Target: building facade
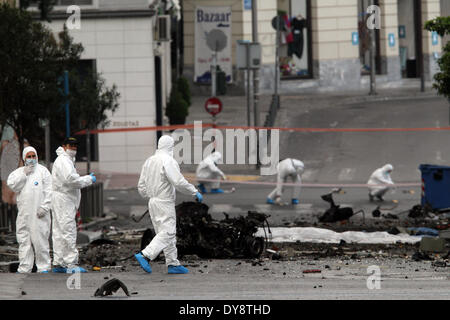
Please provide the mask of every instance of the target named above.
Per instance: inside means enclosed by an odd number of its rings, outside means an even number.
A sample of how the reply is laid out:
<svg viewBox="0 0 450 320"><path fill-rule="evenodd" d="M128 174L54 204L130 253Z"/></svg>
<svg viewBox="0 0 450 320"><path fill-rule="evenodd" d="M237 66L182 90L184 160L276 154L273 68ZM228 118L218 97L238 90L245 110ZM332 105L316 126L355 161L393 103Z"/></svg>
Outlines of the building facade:
<svg viewBox="0 0 450 320"><path fill-rule="evenodd" d="M422 55L425 80L430 81L438 69L436 62L442 51L442 39L423 29L423 25L426 21L441 15L441 0L375 0L376 9L369 10L373 0L257 0L227 1L186 0L182 2L184 27L184 73L195 85L198 90L203 87L196 82L195 70L198 59L195 46L199 46L198 23L198 10L210 7L229 7L231 12L231 57L233 72L229 87L243 87L244 73L236 69L236 41L241 40L252 40L251 1L257 1L259 41L262 47L260 79L260 89L266 93L272 93L276 79L275 71L277 39L274 19L279 13L282 27L279 49L280 81L279 87L281 93L290 93L306 91L349 90L368 88L370 77L370 31L367 26L367 22L376 22L376 65L377 83L389 85L402 82L402 78L420 78Z"/></svg>
<svg viewBox="0 0 450 320"><path fill-rule="evenodd" d="M66 12L68 5L78 5L81 10L80 27L68 30L76 43L81 43L85 49L81 60L101 74L109 87L115 84L120 95L117 112L108 115L111 124L106 129L124 129L154 126L158 123L157 114L162 115L171 89L171 69L170 40L155 38L157 11L150 9L148 0L84 0L72 1L58 0L51 14L51 23L46 23L55 34L63 30L64 25L72 14ZM139 173L143 163L156 149L157 137L155 131L128 132L102 133L91 139L95 142L97 150L93 152L94 156L93 169L105 173ZM160 101L159 110L157 110L157 101Z"/></svg>

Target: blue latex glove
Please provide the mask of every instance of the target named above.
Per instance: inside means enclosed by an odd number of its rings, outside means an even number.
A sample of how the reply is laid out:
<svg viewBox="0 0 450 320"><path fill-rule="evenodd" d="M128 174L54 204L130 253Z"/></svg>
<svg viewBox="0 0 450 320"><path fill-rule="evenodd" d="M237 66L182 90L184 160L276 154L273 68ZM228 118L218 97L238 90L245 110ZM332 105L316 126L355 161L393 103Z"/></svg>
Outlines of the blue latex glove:
<svg viewBox="0 0 450 320"><path fill-rule="evenodd" d="M196 198L199 203L201 203L203 201L203 197L201 193L199 192L196 193Z"/></svg>
<svg viewBox="0 0 450 320"><path fill-rule="evenodd" d="M94 174L95 173L90 173L91 178L93 183L97 182L96 181L96 178Z"/></svg>

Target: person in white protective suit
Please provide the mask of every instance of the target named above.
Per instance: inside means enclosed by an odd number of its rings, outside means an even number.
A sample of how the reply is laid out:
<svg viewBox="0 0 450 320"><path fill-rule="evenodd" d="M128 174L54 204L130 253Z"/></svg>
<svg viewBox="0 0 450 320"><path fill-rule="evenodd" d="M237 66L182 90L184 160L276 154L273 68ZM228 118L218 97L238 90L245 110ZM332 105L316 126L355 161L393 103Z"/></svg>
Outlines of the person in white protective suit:
<svg viewBox="0 0 450 320"><path fill-rule="evenodd" d="M188 273L188 269L181 265L177 258L176 237L176 215L175 206L176 190L184 194L194 197L200 202L203 198L196 188L185 179L181 173L179 166L173 156L174 141L172 137L165 135L160 138L158 144L158 149L153 156L147 159L142 168L138 185L138 192L143 198L148 199L148 206L150 215L155 231L156 235L145 249L135 255L135 257L146 272L151 273L152 271L149 260L154 260L163 250L169 274L181 274Z"/></svg>
<svg viewBox="0 0 450 320"><path fill-rule="evenodd" d="M43 166L38 163L38 156L36 150L32 147L25 147L22 153L22 156L25 166L18 168L8 175L7 183L8 187L17 194L17 198L18 214L16 222L16 235L19 246L19 262L18 273L30 273L35 262L38 273L46 273L50 270L51 264L49 241L51 219L50 214L50 207L52 184L52 178L50 172Z"/></svg>
<svg viewBox="0 0 450 320"><path fill-rule="evenodd" d="M380 201L384 201L383 197L385 194L392 186L388 185L395 185L391 178L390 174L391 174L393 170L393 166L391 164L387 164L381 168L379 168L373 172L369 179L367 183L369 186L369 199L372 203L375 197Z"/></svg>
<svg viewBox="0 0 450 320"><path fill-rule="evenodd" d="M77 230L76 219L76 214L80 204L81 197L81 193L80 189L92 185L96 180L95 174L80 176L77 172L74 164L77 150L77 140L74 138L66 138L62 146L55 150L58 156L53 165L52 171L53 185L52 199L53 222L52 234L54 259L53 260L53 272L62 273L86 272L86 270L78 266L78 251L76 247Z"/></svg>
<svg viewBox="0 0 450 320"><path fill-rule="evenodd" d="M219 180L221 179L226 180L226 175L217 167L217 163L222 157L221 152L214 152L201 161L197 168L196 173L196 177L199 184L197 187L201 193L206 193L209 188L211 193L225 193L220 187L220 181L213 182L209 181L205 181L201 179L214 180Z"/></svg>
<svg viewBox="0 0 450 320"><path fill-rule="evenodd" d="M301 175L304 170L304 163L300 160L288 158L288 159L281 160L277 166L278 175L277 178L277 185L275 189L269 194L267 199L267 203L270 204L280 203L284 187L283 184L287 182L289 178L297 185L293 188L292 197L292 204L295 205L299 204L298 198L300 193L301 179Z"/></svg>

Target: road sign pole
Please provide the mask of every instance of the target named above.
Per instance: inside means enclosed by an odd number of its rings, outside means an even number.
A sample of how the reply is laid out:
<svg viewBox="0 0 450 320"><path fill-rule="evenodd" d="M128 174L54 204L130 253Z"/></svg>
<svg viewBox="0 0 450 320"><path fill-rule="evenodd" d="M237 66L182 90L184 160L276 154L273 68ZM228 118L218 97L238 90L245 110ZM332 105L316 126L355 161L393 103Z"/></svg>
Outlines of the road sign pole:
<svg viewBox="0 0 450 320"><path fill-rule="evenodd" d="M257 128L259 125L259 118L260 114L259 107L259 70L254 68L253 73L253 93L254 99L253 103L254 107L254 124ZM252 3L252 42L257 44L258 40L258 25L257 2L259 0L253 0Z"/></svg>
<svg viewBox="0 0 450 320"><path fill-rule="evenodd" d="M276 24L277 27L276 32L276 52L275 71L275 86L274 93L275 97L278 96L278 92L279 74L279 56L280 36L280 15L277 15Z"/></svg>
<svg viewBox="0 0 450 320"><path fill-rule="evenodd" d="M64 71L64 86L65 102L66 122L66 137L70 137L70 117L69 100L69 96L68 98L69 92L69 83L68 70Z"/></svg>
<svg viewBox="0 0 450 320"><path fill-rule="evenodd" d="M376 42L376 32L374 27L373 25L370 31L370 66L371 70L370 77L370 95L376 95ZM374 0L372 0L372 1L372 6L376 5Z"/></svg>
<svg viewBox="0 0 450 320"><path fill-rule="evenodd" d="M217 51L214 51L213 54L212 58L211 75L211 93L212 97L215 97L216 95L216 91L217 85L216 83L217 79L216 75L217 71Z"/></svg>
<svg viewBox="0 0 450 320"><path fill-rule="evenodd" d="M249 128L251 125L251 112L250 108L251 102L251 98L250 77L250 73L251 75L250 68L250 43L247 43L246 45L247 59L247 124Z"/></svg>

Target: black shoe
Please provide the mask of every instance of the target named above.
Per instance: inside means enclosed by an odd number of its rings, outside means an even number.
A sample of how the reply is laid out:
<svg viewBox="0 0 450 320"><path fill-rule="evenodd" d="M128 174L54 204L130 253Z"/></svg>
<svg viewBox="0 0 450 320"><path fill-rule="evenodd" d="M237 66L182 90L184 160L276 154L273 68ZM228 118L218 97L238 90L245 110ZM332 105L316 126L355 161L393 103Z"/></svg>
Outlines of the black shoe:
<svg viewBox="0 0 450 320"><path fill-rule="evenodd" d="M382 202L384 202L384 200L382 196L377 196L377 199Z"/></svg>

